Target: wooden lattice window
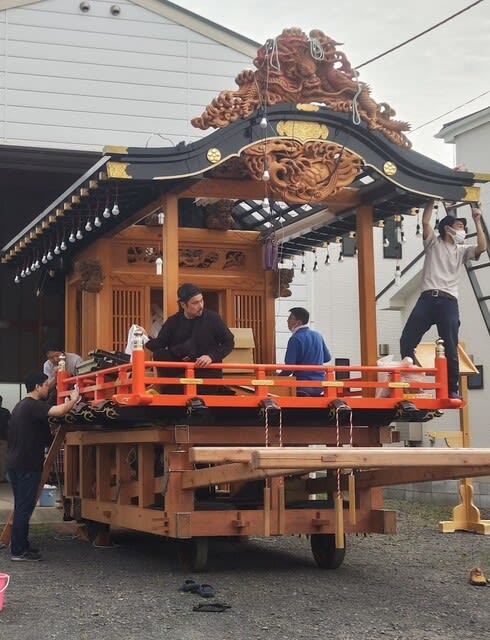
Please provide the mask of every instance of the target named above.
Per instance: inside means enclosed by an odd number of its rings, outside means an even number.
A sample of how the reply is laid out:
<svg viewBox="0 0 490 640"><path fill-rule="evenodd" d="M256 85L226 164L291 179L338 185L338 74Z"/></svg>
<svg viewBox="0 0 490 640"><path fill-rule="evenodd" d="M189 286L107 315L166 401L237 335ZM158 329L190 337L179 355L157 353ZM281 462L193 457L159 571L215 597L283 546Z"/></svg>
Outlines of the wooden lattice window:
<svg viewBox="0 0 490 640"><path fill-rule="evenodd" d="M235 294L233 298L234 314L234 321L233 325L239 328L246 327L252 328L255 343L254 358L254 362L263 363L264 353L264 337L263 335L265 323L264 312L264 303L262 294L242 293L240 294Z"/></svg>
<svg viewBox="0 0 490 640"><path fill-rule="evenodd" d="M126 288L122 289L114 288L112 294L112 321L113 329L112 333L113 337L113 350L124 351L127 341L128 331L132 324L136 324L143 325L143 289L130 289Z"/></svg>

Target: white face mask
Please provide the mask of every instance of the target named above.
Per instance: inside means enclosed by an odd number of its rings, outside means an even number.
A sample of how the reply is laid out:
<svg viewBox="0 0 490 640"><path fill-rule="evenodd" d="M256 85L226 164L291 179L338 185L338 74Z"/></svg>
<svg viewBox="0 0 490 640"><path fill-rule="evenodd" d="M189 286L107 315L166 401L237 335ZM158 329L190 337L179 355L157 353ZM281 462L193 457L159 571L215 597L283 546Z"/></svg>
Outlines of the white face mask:
<svg viewBox="0 0 490 640"><path fill-rule="evenodd" d="M454 242L457 244L464 244L466 234L464 230L456 230L454 234L453 235Z"/></svg>

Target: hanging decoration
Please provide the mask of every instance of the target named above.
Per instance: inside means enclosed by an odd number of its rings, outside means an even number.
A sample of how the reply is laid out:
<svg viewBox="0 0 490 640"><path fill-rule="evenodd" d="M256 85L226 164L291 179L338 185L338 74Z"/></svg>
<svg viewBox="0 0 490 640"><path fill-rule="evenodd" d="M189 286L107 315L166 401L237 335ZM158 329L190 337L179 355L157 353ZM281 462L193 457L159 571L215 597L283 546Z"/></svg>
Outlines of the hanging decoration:
<svg viewBox="0 0 490 640"><path fill-rule="evenodd" d="M394 283L396 287L399 287L400 286L401 274L401 268L399 263L398 260L395 269Z"/></svg>
<svg viewBox="0 0 490 640"><path fill-rule="evenodd" d="M420 214L420 210L418 207L416 210L417 219L416 230L416 236L420 236L421 234Z"/></svg>
<svg viewBox="0 0 490 640"><path fill-rule="evenodd" d="M162 275L163 271L163 260L161 256L159 254L155 261L156 273L156 275Z"/></svg>
<svg viewBox="0 0 490 640"><path fill-rule="evenodd" d="M278 243L274 233L272 233L264 240L263 247L263 265L265 270L277 270L278 266L279 258Z"/></svg>
<svg viewBox="0 0 490 640"><path fill-rule="evenodd" d="M326 250L326 254L324 264L327 266L331 265L330 264L330 259L329 246L329 242L326 242L325 245Z"/></svg>

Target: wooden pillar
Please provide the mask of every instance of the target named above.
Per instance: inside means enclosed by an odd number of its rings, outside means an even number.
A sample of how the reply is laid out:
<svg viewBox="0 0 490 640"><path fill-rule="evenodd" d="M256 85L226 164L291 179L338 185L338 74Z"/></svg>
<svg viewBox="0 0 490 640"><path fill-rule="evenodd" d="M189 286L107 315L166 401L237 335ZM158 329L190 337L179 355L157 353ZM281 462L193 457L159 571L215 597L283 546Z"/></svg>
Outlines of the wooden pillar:
<svg viewBox="0 0 490 640"><path fill-rule="evenodd" d="M177 302L177 291L179 284L179 256L178 247L179 243L178 222L178 196L174 194L167 194L164 203L165 219L162 231L163 269L163 305L164 319L175 313L178 309Z"/></svg>
<svg viewBox="0 0 490 640"><path fill-rule="evenodd" d="M374 256L373 239L373 211L371 206L363 205L358 208L356 217L357 225L358 271L360 329L361 365L375 365L377 360L377 340L376 317Z"/></svg>

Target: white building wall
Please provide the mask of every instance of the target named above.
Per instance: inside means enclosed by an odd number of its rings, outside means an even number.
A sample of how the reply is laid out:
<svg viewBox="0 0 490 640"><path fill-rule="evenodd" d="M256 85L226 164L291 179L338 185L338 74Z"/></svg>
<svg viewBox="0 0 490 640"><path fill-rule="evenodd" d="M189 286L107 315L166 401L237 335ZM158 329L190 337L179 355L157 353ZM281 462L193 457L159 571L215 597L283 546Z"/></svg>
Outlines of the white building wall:
<svg viewBox="0 0 490 640"><path fill-rule="evenodd" d="M200 138L205 133L192 127L190 121L225 87L234 88L234 76L249 65L255 49L250 46L250 53L244 54L126 0L119 1L120 14L114 17L109 10L113 3L106 0L90 0L90 9L86 14L80 11L78 0L44 0L19 7L0 11L0 66L1 80L0 135L2 144L22 145L83 150L100 150L103 145L138 146L162 146Z"/></svg>

